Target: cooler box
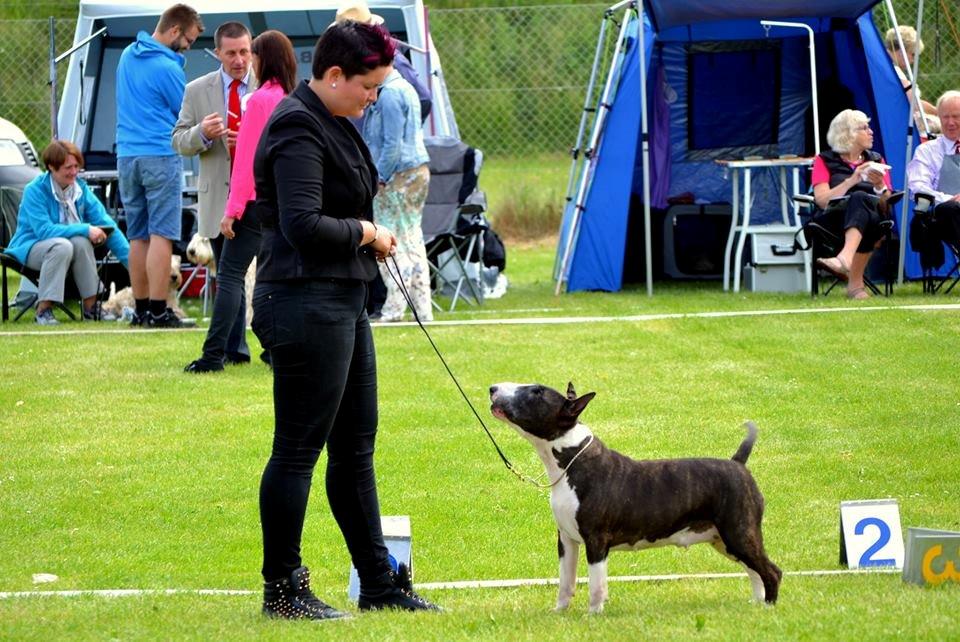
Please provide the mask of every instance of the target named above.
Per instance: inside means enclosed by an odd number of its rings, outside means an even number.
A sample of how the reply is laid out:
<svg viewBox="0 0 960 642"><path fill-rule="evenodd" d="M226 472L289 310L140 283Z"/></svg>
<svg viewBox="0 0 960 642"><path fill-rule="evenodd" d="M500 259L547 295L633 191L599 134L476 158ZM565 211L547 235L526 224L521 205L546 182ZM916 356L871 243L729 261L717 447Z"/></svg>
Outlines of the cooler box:
<svg viewBox="0 0 960 642"><path fill-rule="evenodd" d="M802 292L806 290L806 285L804 265L805 257L802 252L794 248L794 238L798 228L781 225L770 226L771 230L754 231L750 232L751 262L743 268L743 277L744 287L750 291L757 292Z"/></svg>
<svg viewBox="0 0 960 642"><path fill-rule="evenodd" d="M202 290L207 280L207 271L206 267L200 266L194 266L190 267L185 267L181 268L182 283L187 284L181 296L192 298L198 298L202 296ZM193 274L196 270L196 275Z"/></svg>
<svg viewBox="0 0 960 642"><path fill-rule="evenodd" d="M404 563L410 570L412 577L412 551L411 530L409 516L381 516L381 525L385 543L388 550L390 564L396 572L399 563ZM351 565L348 588L348 598L353 601L357 601L359 597L359 579L356 569Z"/></svg>

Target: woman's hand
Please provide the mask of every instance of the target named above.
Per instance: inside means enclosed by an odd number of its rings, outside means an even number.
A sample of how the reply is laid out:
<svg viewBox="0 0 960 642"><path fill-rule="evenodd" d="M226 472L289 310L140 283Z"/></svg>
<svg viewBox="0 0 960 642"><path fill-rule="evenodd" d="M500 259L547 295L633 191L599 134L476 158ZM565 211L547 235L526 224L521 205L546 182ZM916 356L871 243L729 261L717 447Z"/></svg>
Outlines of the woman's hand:
<svg viewBox="0 0 960 642"><path fill-rule="evenodd" d="M225 215L221 220L220 225L220 229L225 238L230 239L234 239L236 234L233 229L234 218Z"/></svg>
<svg viewBox="0 0 960 642"><path fill-rule="evenodd" d="M377 260L383 262L389 256L394 255L396 251L397 239L391 230L382 226L377 226L375 238L370 244Z"/></svg>
<svg viewBox="0 0 960 642"><path fill-rule="evenodd" d="M101 228L91 225L88 232L88 237L92 245L96 246L102 244L106 239L106 234Z"/></svg>

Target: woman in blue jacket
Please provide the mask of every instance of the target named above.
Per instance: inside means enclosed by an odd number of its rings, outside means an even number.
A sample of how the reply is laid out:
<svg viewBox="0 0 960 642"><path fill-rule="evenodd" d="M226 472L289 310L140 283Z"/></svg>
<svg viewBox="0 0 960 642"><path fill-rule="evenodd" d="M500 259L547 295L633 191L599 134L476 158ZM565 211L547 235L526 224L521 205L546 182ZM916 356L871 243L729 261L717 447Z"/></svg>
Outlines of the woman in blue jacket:
<svg viewBox="0 0 960 642"><path fill-rule="evenodd" d="M67 141L55 140L44 149L41 159L48 170L26 185L19 210L17 229L5 252L29 268L40 271L36 322L41 325L54 325L58 323L53 314L54 303L63 303L66 275L71 272L83 301L83 315L85 319L96 319L96 298L100 285L93 248L104 243L126 268L129 251L129 244L101 203L82 180L77 179L84 162L82 154L75 144Z"/></svg>

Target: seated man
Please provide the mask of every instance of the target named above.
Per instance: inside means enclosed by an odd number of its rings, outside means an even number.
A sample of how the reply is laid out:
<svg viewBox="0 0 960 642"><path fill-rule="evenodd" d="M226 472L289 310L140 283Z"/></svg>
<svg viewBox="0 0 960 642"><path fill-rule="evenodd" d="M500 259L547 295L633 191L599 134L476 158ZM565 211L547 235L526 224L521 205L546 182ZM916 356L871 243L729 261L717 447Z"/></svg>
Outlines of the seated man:
<svg viewBox="0 0 960 642"><path fill-rule="evenodd" d="M71 270L83 303L84 319L97 319L96 296L101 287L94 257L94 247L104 243L123 265L127 266L129 244L99 200L77 176L84 163L81 151L70 141L53 140L43 151L42 160L47 170L27 185L19 208L17 228L6 252L28 268L39 271L38 296L36 322L41 325L54 325L58 323L53 314L53 304L63 302L66 275Z"/></svg>
<svg viewBox="0 0 960 642"><path fill-rule="evenodd" d="M933 211L934 217L938 222L937 226L942 233L960 238L957 233L960 229L960 91L951 90L944 93L937 102L937 111L941 122L942 136L919 145L907 169L907 183L911 194L925 193L933 196L936 207Z"/></svg>

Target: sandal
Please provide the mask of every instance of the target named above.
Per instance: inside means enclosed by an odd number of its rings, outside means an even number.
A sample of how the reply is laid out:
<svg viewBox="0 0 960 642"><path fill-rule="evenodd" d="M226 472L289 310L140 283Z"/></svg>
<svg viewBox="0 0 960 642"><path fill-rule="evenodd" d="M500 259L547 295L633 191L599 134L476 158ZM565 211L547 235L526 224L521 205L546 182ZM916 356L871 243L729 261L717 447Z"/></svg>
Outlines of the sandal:
<svg viewBox="0 0 960 642"><path fill-rule="evenodd" d="M870 294L866 290L864 287L859 287L847 291L847 298L853 300L862 300L870 298Z"/></svg>
<svg viewBox="0 0 960 642"><path fill-rule="evenodd" d="M849 277L849 268L843 260L838 256L827 258L820 258L816 260L816 265L841 280L846 282Z"/></svg>

